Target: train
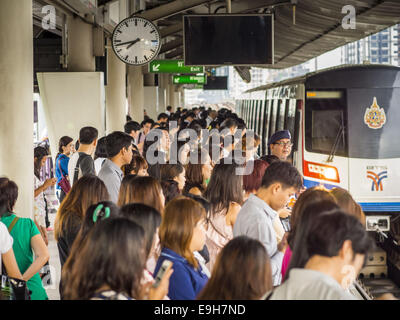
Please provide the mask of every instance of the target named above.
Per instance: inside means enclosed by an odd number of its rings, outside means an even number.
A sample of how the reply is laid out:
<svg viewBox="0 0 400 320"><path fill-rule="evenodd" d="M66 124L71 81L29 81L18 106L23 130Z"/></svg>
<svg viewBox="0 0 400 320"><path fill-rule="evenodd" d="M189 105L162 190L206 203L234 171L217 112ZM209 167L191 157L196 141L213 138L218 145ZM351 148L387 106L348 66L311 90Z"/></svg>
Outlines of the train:
<svg viewBox="0 0 400 320"><path fill-rule="evenodd" d="M368 218L388 216L389 232L372 232L378 247L366 258L366 264L355 283L353 294L361 299L374 299L383 293L391 292L395 297L400 298L400 67L386 65L364 64L362 65L344 65L313 72L297 77L251 89L245 92L236 102L236 111L245 121L248 127L260 136L261 140L259 154L268 154L267 141L274 132L286 129L290 131L293 143L293 149L289 160L303 175L305 188L323 184L327 189L338 187L347 189L361 206Z"/></svg>
<svg viewBox="0 0 400 320"><path fill-rule="evenodd" d="M388 65L344 65L309 73L302 76L254 88L245 92L236 102L236 110L246 122L249 128L261 137L260 153L268 154L267 140L276 131L286 129L292 133L293 149L290 160L303 175L305 188L323 184L327 188L341 187L348 190L366 213L381 213L400 214L400 125L400 68Z"/></svg>

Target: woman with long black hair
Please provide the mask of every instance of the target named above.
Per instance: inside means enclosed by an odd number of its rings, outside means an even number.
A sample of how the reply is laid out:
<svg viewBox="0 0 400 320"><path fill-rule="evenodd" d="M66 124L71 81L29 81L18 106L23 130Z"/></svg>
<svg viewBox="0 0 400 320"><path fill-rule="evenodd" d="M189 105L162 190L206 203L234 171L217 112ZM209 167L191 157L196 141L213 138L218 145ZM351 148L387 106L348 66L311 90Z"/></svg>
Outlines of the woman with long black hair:
<svg viewBox="0 0 400 320"><path fill-rule="evenodd" d="M63 136L59 141L59 148L58 153L55 160L55 174L57 179L57 183L56 188L59 201L62 202L66 195L65 191L61 187L59 184L64 177L68 178L68 169L69 157L73 150L73 139L68 136Z"/></svg>
<svg viewBox="0 0 400 320"><path fill-rule="evenodd" d="M44 181L44 183L41 181L40 172L41 169L45 164L48 153L44 147L39 146L34 149L34 220L47 246L48 244L47 234L45 218L46 220L46 205L44 193L48 188L55 185L58 179L54 178L51 178Z"/></svg>

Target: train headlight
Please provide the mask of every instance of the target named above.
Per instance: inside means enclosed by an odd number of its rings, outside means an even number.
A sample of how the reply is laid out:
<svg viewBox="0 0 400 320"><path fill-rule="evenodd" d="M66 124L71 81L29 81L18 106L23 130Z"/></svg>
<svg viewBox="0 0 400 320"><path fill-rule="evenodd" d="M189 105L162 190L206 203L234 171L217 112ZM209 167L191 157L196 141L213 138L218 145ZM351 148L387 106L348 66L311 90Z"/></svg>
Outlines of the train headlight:
<svg viewBox="0 0 400 320"><path fill-rule="evenodd" d="M326 178L330 180L338 180L337 172L338 171L333 168L329 167L330 168L325 168L325 170L323 170L323 174L325 177Z"/></svg>
<svg viewBox="0 0 400 320"><path fill-rule="evenodd" d="M331 181L333 182L340 183L340 180L338 170L336 167L330 166L323 164L305 161L304 162L303 170L305 176L323 180Z"/></svg>

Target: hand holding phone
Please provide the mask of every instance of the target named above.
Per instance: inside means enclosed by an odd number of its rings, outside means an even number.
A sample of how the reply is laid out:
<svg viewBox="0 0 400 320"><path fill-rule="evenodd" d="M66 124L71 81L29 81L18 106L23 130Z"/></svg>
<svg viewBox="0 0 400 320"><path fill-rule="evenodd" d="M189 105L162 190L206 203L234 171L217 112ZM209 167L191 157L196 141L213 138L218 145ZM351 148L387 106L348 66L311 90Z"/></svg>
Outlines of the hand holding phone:
<svg viewBox="0 0 400 320"><path fill-rule="evenodd" d="M169 280L173 272L172 266L173 264L170 260L165 260L162 265L157 275L153 284L149 289L150 289L148 293L148 299L151 300L159 300L164 299L167 294L168 294L169 284Z"/></svg>
<svg viewBox="0 0 400 320"><path fill-rule="evenodd" d="M173 264L172 262L168 260L164 260L155 278L155 282L153 284L153 288L157 288L162 280L167 271L171 268Z"/></svg>

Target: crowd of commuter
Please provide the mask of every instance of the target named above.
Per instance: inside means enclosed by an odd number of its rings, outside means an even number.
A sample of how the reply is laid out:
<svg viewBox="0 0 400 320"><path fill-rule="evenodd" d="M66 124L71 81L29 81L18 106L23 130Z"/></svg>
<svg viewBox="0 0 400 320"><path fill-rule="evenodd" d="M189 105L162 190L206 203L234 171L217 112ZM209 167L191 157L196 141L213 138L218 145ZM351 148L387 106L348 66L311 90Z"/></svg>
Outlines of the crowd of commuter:
<svg viewBox="0 0 400 320"><path fill-rule="evenodd" d="M302 175L290 162L292 144L290 132L286 130L276 132L268 140L269 155L257 155L260 137L246 128L245 122L226 108L218 111L203 108L179 109L175 112L169 107L154 120L147 117L140 123L130 120L119 130L100 138L97 128L85 127L80 130L77 144L68 136L60 137L58 154L55 159L55 178L41 181L40 172L48 153L44 147L36 147L34 153L35 182L34 205L34 219L18 218L13 211L18 197L18 186L9 178L0 178L0 256L9 277L26 280L32 299L43 300L48 298L39 274L49 258L47 230L45 220L44 191L55 184L60 204L55 220L54 229L61 265L60 297L67 300L84 299L104 300L161 299L181 300L282 299L356 299L349 290L374 243L364 229L365 217L360 207L346 190L338 188L328 191L322 186L304 189ZM283 221L290 218L290 229Z"/></svg>

